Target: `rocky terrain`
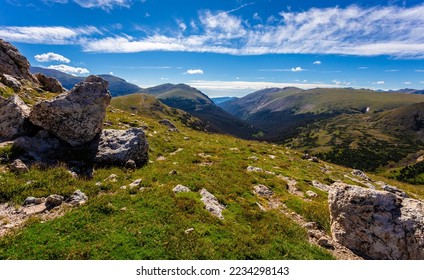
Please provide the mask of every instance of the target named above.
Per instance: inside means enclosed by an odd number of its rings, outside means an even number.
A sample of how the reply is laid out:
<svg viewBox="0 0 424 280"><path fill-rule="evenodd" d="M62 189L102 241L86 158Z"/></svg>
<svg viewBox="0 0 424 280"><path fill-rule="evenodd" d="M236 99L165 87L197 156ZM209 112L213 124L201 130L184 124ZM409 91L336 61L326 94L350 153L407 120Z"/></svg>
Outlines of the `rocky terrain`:
<svg viewBox="0 0 424 280"><path fill-rule="evenodd" d="M57 82L39 75L31 76L27 60L10 44L0 40L1 76L0 119L0 259L223 259L424 259L424 191L421 186L414 186L327 163L313 156L300 154L280 145L251 141L194 130L181 121L181 113L162 106L154 115L142 114L138 107L123 110L110 107L111 98L106 81L96 76L90 76L70 90L63 93Z"/></svg>

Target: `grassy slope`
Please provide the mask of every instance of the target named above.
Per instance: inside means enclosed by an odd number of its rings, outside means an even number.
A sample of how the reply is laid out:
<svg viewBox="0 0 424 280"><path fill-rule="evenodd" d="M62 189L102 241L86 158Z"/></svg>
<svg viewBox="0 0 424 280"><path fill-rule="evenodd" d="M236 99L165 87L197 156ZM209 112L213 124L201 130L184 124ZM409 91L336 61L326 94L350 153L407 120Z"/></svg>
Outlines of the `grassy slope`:
<svg viewBox="0 0 424 280"><path fill-rule="evenodd" d="M168 118L175 122L182 133L172 133L158 123L156 117L138 112L133 116L118 109L110 109L106 120L114 128L125 128L129 123L148 126L147 134L150 145L150 163L143 168L133 171L110 168L97 169L93 180L82 180L73 178L61 167L45 170L33 167L29 173L20 176L9 173L0 174L0 198L20 204L26 196L46 196L52 193L68 196L76 189L80 189L90 197L86 205L68 212L65 216L43 223L33 219L29 221L25 228L0 239L0 259L330 259L330 255L322 249L308 244L305 230L277 211L262 212L255 203L259 200L251 193L254 184L264 184L270 187L278 198L290 208L304 216L307 220L317 222L321 228L329 230L329 217L326 194L310 186L309 182L314 179L324 182L336 180L346 180L343 175L348 169L335 166L332 174L326 175L319 169L326 164L301 160L298 154L281 146L251 141L246 141L227 136L194 131L185 127L178 121L178 117L168 114ZM299 188L304 191L313 189L319 196L308 202L287 192L285 183L274 175L262 173L249 173L245 172L247 165L254 165L279 174L292 177L299 181ZM197 193L201 188L205 188L216 196L227 208L224 212L225 220L220 220L210 215L204 208ZM424 197L424 189L390 181L388 182L401 187L414 196ZM144 191L119 189L122 185L126 185L141 177ZM194 192L175 195L171 189L178 184L186 185ZM112 173L118 176L118 182L103 181ZM183 233L187 228L195 228L190 234ZM160 156L166 156L166 161L155 160ZM169 175L170 170L176 170L178 175ZM249 156L257 156L259 161L251 160ZM202 166L202 162L210 162L212 165ZM96 182L102 182L102 186L96 186ZM179 148L184 149L172 155ZM276 159L270 158L271 153Z"/></svg>

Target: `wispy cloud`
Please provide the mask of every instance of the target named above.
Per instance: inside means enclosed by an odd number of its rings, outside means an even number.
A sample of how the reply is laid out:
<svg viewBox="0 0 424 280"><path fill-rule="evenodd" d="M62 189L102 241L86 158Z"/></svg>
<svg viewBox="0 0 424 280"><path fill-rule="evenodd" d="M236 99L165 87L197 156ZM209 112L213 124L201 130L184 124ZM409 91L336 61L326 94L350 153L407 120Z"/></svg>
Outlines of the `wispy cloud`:
<svg viewBox="0 0 424 280"><path fill-rule="evenodd" d="M190 69L186 71L185 74L193 75L198 74L204 74L204 71L201 69Z"/></svg>
<svg viewBox="0 0 424 280"><path fill-rule="evenodd" d="M384 70L384 72L398 72L401 70L393 69L387 69L389 70Z"/></svg>
<svg viewBox="0 0 424 280"><path fill-rule="evenodd" d="M420 73L424 72L424 69L418 69L414 71L416 72L420 72Z"/></svg>
<svg viewBox="0 0 424 280"><path fill-rule="evenodd" d="M323 63L321 61L317 60L318 61L314 61L313 64L316 65L320 65Z"/></svg>
<svg viewBox="0 0 424 280"><path fill-rule="evenodd" d="M378 81L373 84L381 85L385 84L385 81Z"/></svg>
<svg viewBox="0 0 424 280"><path fill-rule="evenodd" d="M370 68L363 66L362 66L357 68L360 70L366 70Z"/></svg>
<svg viewBox="0 0 424 280"><path fill-rule="evenodd" d="M301 12L285 11L265 23L260 22L253 26L250 19L232 14L250 3L229 11L219 11L203 10L198 12L198 18L190 21L190 25L195 32L188 32L187 23L177 22L180 28L170 35L167 28L155 29L146 36L115 34L104 36L95 27L85 27L81 29L62 27L0 27L0 37L16 42L58 44L80 44L84 51L118 53L152 51L176 51L222 53L234 55L287 54L332 54L370 56L386 55L398 58L411 58L420 59L424 58L424 33L421 28L424 24L424 3L413 7L389 6L362 7L354 5L343 8L314 8ZM82 6L109 9L117 6L128 7L134 1L126 0L72 0Z"/></svg>
<svg viewBox="0 0 424 280"><path fill-rule="evenodd" d="M66 0L41 0L45 3L51 3L66 4L70 2L73 2L84 8L99 8L108 11L116 7L123 7L128 8L132 5L134 1L132 0L70 0L72 1ZM143 2L145 1L140 1Z"/></svg>
<svg viewBox="0 0 424 280"><path fill-rule="evenodd" d="M71 28L59 26L46 27L34 26L28 26L24 27L12 26L8 27L2 26L0 29L0 37L6 40L16 42L30 43L45 44L64 45L69 44L76 44L80 43L79 39L85 36L96 34L102 34L96 27L92 26L88 26L75 28Z"/></svg>
<svg viewBox="0 0 424 280"><path fill-rule="evenodd" d="M76 75L81 75L88 74L90 73L88 69L84 68L74 67L68 65L64 65L63 64L59 65L51 65L46 68L57 70L66 73Z"/></svg>
<svg viewBox="0 0 424 280"><path fill-rule="evenodd" d="M39 54L34 56L35 59L39 62L46 62L57 61L65 63L69 63L71 62L70 59L67 58L59 54L49 52L47 53Z"/></svg>

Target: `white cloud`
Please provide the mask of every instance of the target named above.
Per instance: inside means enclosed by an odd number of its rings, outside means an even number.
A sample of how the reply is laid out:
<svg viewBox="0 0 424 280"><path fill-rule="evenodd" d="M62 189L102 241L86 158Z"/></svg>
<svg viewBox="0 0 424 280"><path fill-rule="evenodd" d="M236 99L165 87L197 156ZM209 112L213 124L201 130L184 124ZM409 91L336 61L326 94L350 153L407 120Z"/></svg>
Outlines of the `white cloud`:
<svg viewBox="0 0 424 280"><path fill-rule="evenodd" d="M57 70L65 73L72 74L76 74L81 75L90 73L88 69L84 68L73 67L68 65L64 65L62 64L60 65L52 65L47 67L47 68Z"/></svg>
<svg viewBox="0 0 424 280"><path fill-rule="evenodd" d="M299 72L304 71L304 69L300 67L294 67L296 68L291 68L291 71L294 72Z"/></svg>
<svg viewBox="0 0 424 280"><path fill-rule="evenodd" d="M258 13L256 12L255 12L252 17L254 20L261 21L262 20Z"/></svg>
<svg viewBox="0 0 424 280"><path fill-rule="evenodd" d="M317 65L321 65L323 63L321 61L317 60L318 61L314 61L313 64Z"/></svg>
<svg viewBox="0 0 424 280"><path fill-rule="evenodd" d="M46 62L57 61L65 63L70 63L71 61L67 58L59 54L58 54L50 52L46 53L40 54L34 56L35 59L39 62Z"/></svg>
<svg viewBox="0 0 424 280"><path fill-rule="evenodd" d="M183 32L187 29L187 25L182 21L181 20L177 20L177 23L180 28Z"/></svg>
<svg viewBox="0 0 424 280"><path fill-rule="evenodd" d="M424 72L424 70L422 69L418 69L414 71L416 72L420 72L420 73Z"/></svg>
<svg viewBox="0 0 424 280"><path fill-rule="evenodd" d="M0 37L6 40L14 42L18 42L40 44L52 44L56 45L75 44L79 43L79 38L90 35L97 34L102 34L96 27L90 26L83 27L77 28L70 28L59 26L44 27L32 26L21 27L15 26L11 26L9 27L0 27Z"/></svg>
<svg viewBox="0 0 424 280"><path fill-rule="evenodd" d="M390 69L388 70L384 70L384 72L398 72L401 70L394 69Z"/></svg>
<svg viewBox="0 0 424 280"><path fill-rule="evenodd" d="M201 69L190 69L186 71L185 74L193 75L198 74L204 74L204 71Z"/></svg>
<svg viewBox="0 0 424 280"><path fill-rule="evenodd" d="M404 84L407 85L411 85L413 83L409 81L405 81Z"/></svg>
<svg viewBox="0 0 424 280"><path fill-rule="evenodd" d="M114 73L113 72L109 72L110 75L114 75Z"/></svg>
<svg viewBox="0 0 424 280"><path fill-rule="evenodd" d="M380 85L385 84L385 81L378 81L374 84L376 84Z"/></svg>
<svg viewBox="0 0 424 280"><path fill-rule="evenodd" d="M366 70L370 68L363 66L362 66L357 68L360 70Z"/></svg>
<svg viewBox="0 0 424 280"><path fill-rule="evenodd" d="M131 0L72 0L79 5L84 8L100 8L106 10L110 10L114 8L115 7L123 7L127 8L131 7L131 5L133 1Z"/></svg>
<svg viewBox="0 0 424 280"><path fill-rule="evenodd" d="M150 17L151 16L147 11L144 16L146 18Z"/></svg>

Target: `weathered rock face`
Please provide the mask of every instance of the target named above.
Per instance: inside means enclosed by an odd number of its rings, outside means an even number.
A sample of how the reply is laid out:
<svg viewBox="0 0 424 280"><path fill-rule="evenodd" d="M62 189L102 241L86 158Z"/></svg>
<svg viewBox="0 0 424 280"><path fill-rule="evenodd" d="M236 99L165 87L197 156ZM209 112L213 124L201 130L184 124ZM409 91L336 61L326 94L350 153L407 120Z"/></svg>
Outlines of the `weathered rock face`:
<svg viewBox="0 0 424 280"><path fill-rule="evenodd" d="M12 88L14 92L16 92L20 91L22 87L22 83L18 80L12 76L7 74L0 74L0 82L6 86Z"/></svg>
<svg viewBox="0 0 424 280"><path fill-rule="evenodd" d="M106 107L110 104L111 96L108 90L108 82L97 76L89 76L85 81L78 84L66 94L50 101L43 101L36 104L30 114L30 121L34 124L43 128L59 138L73 146L78 146L91 141L97 135L101 132L104 118L106 113Z"/></svg>
<svg viewBox="0 0 424 280"><path fill-rule="evenodd" d="M402 197L386 191L379 191L340 183L329 191L329 202L331 218L331 227L333 238L356 253L366 258L375 259L424 259L424 203L421 201Z"/></svg>
<svg viewBox="0 0 424 280"><path fill-rule="evenodd" d="M61 152L61 148L60 141L56 138L52 137L48 132L44 130L40 130L34 137L23 136L16 139L13 144L14 148L16 148L24 152L24 155L33 159L37 161L43 161L54 158Z"/></svg>
<svg viewBox="0 0 424 280"><path fill-rule="evenodd" d="M12 45L4 40L0 39L0 73L10 75L13 77L18 78L25 79L33 82L37 82L29 71L30 65L27 59Z"/></svg>
<svg viewBox="0 0 424 280"><path fill-rule="evenodd" d="M144 133L142 129L136 128L132 128L127 130L103 130L100 139L97 152L94 161L95 163L107 165L117 165L124 166L129 160L133 160L137 166L141 166L147 162L148 158L148 150L149 146Z"/></svg>
<svg viewBox="0 0 424 280"><path fill-rule="evenodd" d="M27 122L30 111L29 107L16 95L15 95L7 99L5 99L0 96L0 137L7 140L12 139L16 137L25 133L26 127Z"/></svg>
<svg viewBox="0 0 424 280"><path fill-rule="evenodd" d="M213 215L221 219L225 219L221 212L225 209L225 206L219 203L218 199L212 194L205 189L203 189L199 192L202 197L201 200L204 204L207 211L208 211Z"/></svg>
<svg viewBox="0 0 424 280"><path fill-rule="evenodd" d="M44 91L45 90L54 93L61 93L65 91L60 82L56 79L52 77L48 77L45 75L41 73L38 73L34 75L37 79L41 85Z"/></svg>

